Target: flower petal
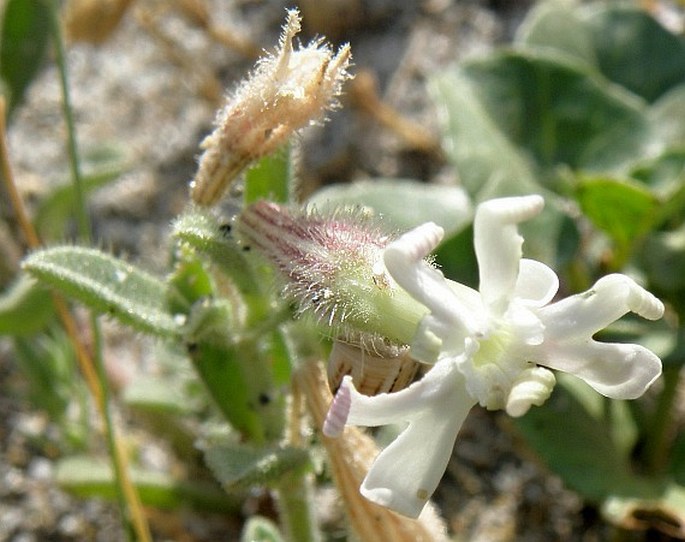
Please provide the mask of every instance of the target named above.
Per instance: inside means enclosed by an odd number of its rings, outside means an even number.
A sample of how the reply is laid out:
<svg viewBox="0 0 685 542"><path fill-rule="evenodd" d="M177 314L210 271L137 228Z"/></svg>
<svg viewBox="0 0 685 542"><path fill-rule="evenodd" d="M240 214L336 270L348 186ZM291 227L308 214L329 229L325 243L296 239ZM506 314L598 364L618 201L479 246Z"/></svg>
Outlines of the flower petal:
<svg viewBox="0 0 685 542"><path fill-rule="evenodd" d="M514 298L521 300L526 306L535 307L541 307L549 303L557 293L559 286L559 280L555 272L548 266L540 262L524 258L520 260L518 277L516 283L514 291Z"/></svg>
<svg viewBox="0 0 685 542"><path fill-rule="evenodd" d="M350 395L350 405L346 424L369 427L373 427L395 423L401 423L408 422L420 416L423 410L433 408L433 402L438 398L455 394L460 394L463 387L457 381L462 379L456 368L456 364L449 359L445 359L435 364L432 368L422 379L399 391L391 393L383 393L373 396L369 396L359 393L353 385L351 377L345 376L336 396L341 393L342 387L348 387Z"/></svg>
<svg viewBox="0 0 685 542"><path fill-rule="evenodd" d="M553 373L543 367L535 367L524 370L514 382L508 397L506 405L506 413L513 417L518 417L522 416L529 410L532 405L539 406L545 402L549 397L556 382L556 380Z"/></svg>
<svg viewBox="0 0 685 542"><path fill-rule="evenodd" d="M424 260L438 245L444 234L444 230L430 221L406 233L386 247L383 257L387 269L395 281L415 299L430 309L433 316L439 321L469 328L468 324L472 321L453 294L448 282L441 272L428 264Z"/></svg>
<svg viewBox="0 0 685 542"><path fill-rule="evenodd" d="M653 382L660 376L662 369L661 360L649 350L639 345L633 344L603 343L592 340L580 342L567 342L554 345L543 344L535 359L541 365L575 375L583 380L601 394L614 399L634 399L640 397Z"/></svg>
<svg viewBox="0 0 685 542"><path fill-rule="evenodd" d="M606 327L627 313L632 311L647 319L654 320L658 319L663 315L664 307L660 300L644 289L627 276L620 274L612 274L602 278L588 291L541 308L538 313L546 328L546 341L566 340L574 338L588 338L598 331Z"/></svg>
<svg viewBox="0 0 685 542"><path fill-rule="evenodd" d="M362 495L371 501L412 518L417 518L435 490L446 468L451 455L456 437L463 422L475 402L468 397L463 387L463 380L459 380L462 386L460 391L451 386L452 392L431 398L430 402L400 435L397 439L381 452L374 462L360 489Z"/></svg>
<svg viewBox="0 0 685 542"><path fill-rule="evenodd" d="M517 230L517 224L539 214L544 204L543 198L537 194L532 196L503 198L486 201L478 206L474 222L474 242L479 268L480 285L479 290L486 305L498 314L502 314L511 299L517 280L522 252L521 248L523 241Z"/></svg>

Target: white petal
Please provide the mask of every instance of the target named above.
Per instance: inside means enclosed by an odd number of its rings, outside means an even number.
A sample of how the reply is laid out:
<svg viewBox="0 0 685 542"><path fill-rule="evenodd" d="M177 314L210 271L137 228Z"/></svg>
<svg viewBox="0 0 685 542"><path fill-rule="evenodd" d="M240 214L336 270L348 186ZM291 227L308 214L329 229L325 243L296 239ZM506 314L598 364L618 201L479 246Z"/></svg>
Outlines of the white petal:
<svg viewBox="0 0 685 542"><path fill-rule="evenodd" d="M506 408L506 412L513 417L518 417L522 416L529 410L532 405L539 406L545 402L549 397L555 384L556 380L552 372L542 367L533 367L524 370L514 382L507 401Z"/></svg>
<svg viewBox="0 0 685 542"><path fill-rule="evenodd" d="M517 224L539 214L545 202L540 195L494 199L478 205L474 222L474 242L479 268L480 285L479 290L485 303L496 313L502 314L513 294L519 271L519 262L521 258L523 238L518 234Z"/></svg>
<svg viewBox="0 0 685 542"><path fill-rule="evenodd" d="M349 388L351 400L347 421L349 425L372 427L396 423L408 422L420 415L422 409L432 408L436 397L441 397L452 394L456 385L456 379L460 378L456 365L449 360L442 360L435 365L422 379L397 392L380 394L373 396L367 396L358 392L352 383L352 379L348 376L344 377L341 387L345 386Z"/></svg>
<svg viewBox="0 0 685 542"><path fill-rule="evenodd" d="M525 302L526 305L534 307L541 307L549 303L557 293L559 286L559 280L555 272L548 266L538 261L527 259L521 259L519 266L519 273L514 292L514 297Z"/></svg>
<svg viewBox="0 0 685 542"><path fill-rule="evenodd" d="M588 291L565 299L540 309L538 313L546 328L546 340L564 340L574 338L588 338L631 311L651 320L659 319L663 315L664 307L659 300L628 277L621 274L612 274L602 278Z"/></svg>
<svg viewBox="0 0 685 542"><path fill-rule="evenodd" d="M661 360L649 350L639 345L629 344L604 343L589 340L581 342L557 344L552 347L547 343L542 345L543 354L535 357L536 362L551 368L575 375L583 380L601 394L614 399L634 399L641 396L652 383L660 376L662 369Z"/></svg>
<svg viewBox="0 0 685 542"><path fill-rule="evenodd" d="M433 223L426 223L406 233L387 247L384 252L384 261L386 268L395 281L416 300L424 305L430 310L434 320L451 329L462 328L468 332L472 332L473 318L454 295L449 283L439 271L423 261L439 243L444 233L442 228ZM437 331L440 337L444 336L443 332Z"/></svg>
<svg viewBox="0 0 685 542"><path fill-rule="evenodd" d="M475 402L469 398L462 386L461 390L451 385L452 393L445 394L437 400L432 400L429 408L424 409L418 417L412 420L400 436L381 452L374 462L360 489L362 495L373 502L391 509L406 516L417 518L435 490L445 470L452 453L455 440L463 421Z"/></svg>

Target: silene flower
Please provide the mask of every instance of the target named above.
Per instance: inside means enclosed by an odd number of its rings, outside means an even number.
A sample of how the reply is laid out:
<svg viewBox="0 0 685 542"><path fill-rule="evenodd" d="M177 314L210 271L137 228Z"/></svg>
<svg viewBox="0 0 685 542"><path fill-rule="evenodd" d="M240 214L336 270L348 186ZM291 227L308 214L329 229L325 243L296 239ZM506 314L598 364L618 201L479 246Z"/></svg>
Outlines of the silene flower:
<svg viewBox="0 0 685 542"><path fill-rule="evenodd" d="M367 396L358 392L349 376L345 377L333 401L324 426L324 435L338 436L345 424L370 427L396 423L407 424L398 437L377 456L359 490L367 499L410 517L417 517L436 488L450 459L457 434L470 409L477 403L490 410L503 409L513 416L524 415L532 405L542 405L550 395L556 381L551 368L577 376L603 395L615 399L633 399L642 395L661 373L661 359L641 345L597 342L592 336L630 311L650 320L660 319L664 311L663 303L622 273L604 276L588 291L552 303L560 284L554 271L541 262L522 258L522 240L516 225L537 215L543 207L543 198L536 195L490 200L477 207L474 225L474 242L479 268L479 291L445 278L442 273L425 260L442 239L443 229L432 223L424 224L393 240L379 253L390 284L422 305L426 312L418 319L411 345L411 357L433 366L420 380L398 392Z"/></svg>

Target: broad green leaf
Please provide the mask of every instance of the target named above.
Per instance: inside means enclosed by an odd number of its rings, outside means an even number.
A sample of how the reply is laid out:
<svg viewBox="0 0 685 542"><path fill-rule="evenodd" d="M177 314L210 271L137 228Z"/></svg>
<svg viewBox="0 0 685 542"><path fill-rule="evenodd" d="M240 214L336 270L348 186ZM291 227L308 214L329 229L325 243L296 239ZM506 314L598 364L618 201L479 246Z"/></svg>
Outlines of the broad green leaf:
<svg viewBox="0 0 685 542"><path fill-rule="evenodd" d="M180 336L180 324L166 308L166 286L162 281L124 261L95 249L73 246L62 246L37 251L26 258L23 263L24 269L44 283L56 289L60 292L81 302L98 312L107 314L138 330L160 336Z"/></svg>
<svg viewBox="0 0 685 542"><path fill-rule="evenodd" d="M667 232L654 233L647 239L640 255L640 260L649 280L650 284L661 292L667 293L671 301L678 299L685 302L685 225L676 230ZM685 303L681 308L685 309Z"/></svg>
<svg viewBox="0 0 685 542"><path fill-rule="evenodd" d="M471 197L478 202L498 196L531 193L539 190L533 165L502 132L479 97L479 90L462 69L442 74L432 80L429 88L437 104L443 113L444 129L444 147L459 176L461 181Z"/></svg>
<svg viewBox="0 0 685 542"><path fill-rule="evenodd" d="M293 179L291 163L291 150L289 144L287 146L261 159L252 167L248 169L245 175L244 200L245 205L261 199L266 199L277 202L288 202L293 191Z"/></svg>
<svg viewBox="0 0 685 542"><path fill-rule="evenodd" d="M685 146L683 148L666 152L653 159L649 159L636 164L634 168L630 171L630 176L644 183L661 195L670 197L674 192L681 188L685 183Z"/></svg>
<svg viewBox="0 0 685 542"><path fill-rule="evenodd" d="M370 207L392 227L402 231L406 231L428 221L432 221L444 228L447 238L459 231L472 219L472 212L468 196L462 188L453 186L443 186L404 179L376 179L369 181L362 181L327 186L317 191L308 201L308 205L323 211L331 211L346 206Z"/></svg>
<svg viewBox="0 0 685 542"><path fill-rule="evenodd" d="M65 230L69 220L73 218L76 199L73 184L66 184L56 188L40 201L34 220L34 224L43 240L50 241L64 238ZM122 168L112 168L108 170L85 176L82 183L83 190L86 195L118 178L122 173Z"/></svg>
<svg viewBox="0 0 685 542"><path fill-rule="evenodd" d="M566 2L550 1L540 3L528 16L517 36L517 44L526 48L552 50L580 62L615 83L626 88L649 102L653 102L674 86L685 82L685 41L659 24L646 10L624 4L606 2L587 5L573 5Z"/></svg>
<svg viewBox="0 0 685 542"><path fill-rule="evenodd" d="M252 516L247 521L243 529L241 536L241 542L285 542L276 524L266 518L258 516Z"/></svg>
<svg viewBox="0 0 685 542"><path fill-rule="evenodd" d="M591 30L581 16L580 11L572 4L558 0L549 0L537 4L528 14L516 33L515 43L519 46L534 48L550 49L575 59L591 67L597 67L597 60L596 53L593 47Z"/></svg>
<svg viewBox="0 0 685 542"><path fill-rule="evenodd" d="M607 429L607 421L602 414L602 398L583 383L563 375L558 375L559 382L552 396L543 407L534 407L522 418L515 421L531 447L537 451L554 472L562 478L566 484L588 499L600 501L634 483L627 459L612 438L612 431Z"/></svg>
<svg viewBox="0 0 685 542"><path fill-rule="evenodd" d="M680 37L668 31L643 9L609 4L587 8L587 20L593 35L593 43L600 69L607 78L627 88L650 102L655 100L675 85L685 83L685 41Z"/></svg>
<svg viewBox="0 0 685 542"><path fill-rule="evenodd" d="M43 0L6 0L4 7L0 38L0 75L8 101L8 114L12 113L23 100L26 90L40 68L45 57L51 29L49 8Z"/></svg>
<svg viewBox="0 0 685 542"><path fill-rule="evenodd" d="M483 59L462 64L460 71L471 87L471 93L478 102L489 120L509 142L530 155L542 170L553 170L561 165L577 168L603 169L620 166L640 152L644 140L648 133L648 126L641 101L617 87L607 86L605 81L562 56L537 50L500 51ZM495 157L503 169L508 163L507 156ZM546 184L555 179L550 177L545 179ZM466 153L473 142L468 140ZM489 144L488 139L480 145Z"/></svg>
<svg viewBox="0 0 685 542"><path fill-rule="evenodd" d="M685 84L680 84L661 96L648 110L648 118L651 129L651 138L653 142L650 147L651 156L655 155L657 149L662 149L666 152L682 152L685 148L685 123L683 119L685 115Z"/></svg>
<svg viewBox="0 0 685 542"><path fill-rule="evenodd" d="M176 510L189 505L198 510L205 512L234 512L240 509L243 498L237 495L228 495L218 487L208 481L179 480L166 473L161 472L145 471L135 467L130 469L132 481L137 490L143 504L171 510ZM56 480L61 487L73 494L85 498L97 497L112 500L116 498L117 492L112 469L109 463L89 457L73 456L58 461L56 472Z"/></svg>
<svg viewBox="0 0 685 542"><path fill-rule="evenodd" d="M0 297L0 335L31 335L45 328L46 324L52 319L55 313L53 301L48 289L43 285L39 284L36 280L25 273L21 273L16 280Z"/></svg>
<svg viewBox="0 0 685 542"><path fill-rule="evenodd" d="M653 223L659 204L656 198L644 187L638 184L604 177L586 177L579 182L577 188L577 199L585 216L591 220L595 226L607 233L622 251L627 252L630 247L648 233Z"/></svg>
<svg viewBox="0 0 685 542"><path fill-rule="evenodd" d="M310 464L309 455L305 449L290 447L255 447L226 441L222 442L209 443L204 450L206 462L222 485L228 491L234 491L238 489L247 489L255 485L264 486L274 486L278 484L283 476L297 470L309 468Z"/></svg>

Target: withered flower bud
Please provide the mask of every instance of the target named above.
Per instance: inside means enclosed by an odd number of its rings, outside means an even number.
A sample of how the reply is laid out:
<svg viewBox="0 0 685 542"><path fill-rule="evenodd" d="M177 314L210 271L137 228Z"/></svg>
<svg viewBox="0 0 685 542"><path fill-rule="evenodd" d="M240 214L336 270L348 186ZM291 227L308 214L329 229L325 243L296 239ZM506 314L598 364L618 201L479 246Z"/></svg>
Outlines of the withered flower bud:
<svg viewBox="0 0 685 542"><path fill-rule="evenodd" d="M326 111L335 107L344 82L351 77L347 71L351 56L349 44L344 44L335 55L330 46L318 38L305 47L294 50L292 40L301 29L299 11L289 9L277 51L259 60L253 73L242 82L218 115L214 132L205 138L201 145L203 150L197 174L191 185L191 197L198 205L209 206L215 204L238 174L251 163L281 147L295 131L323 119Z"/></svg>

